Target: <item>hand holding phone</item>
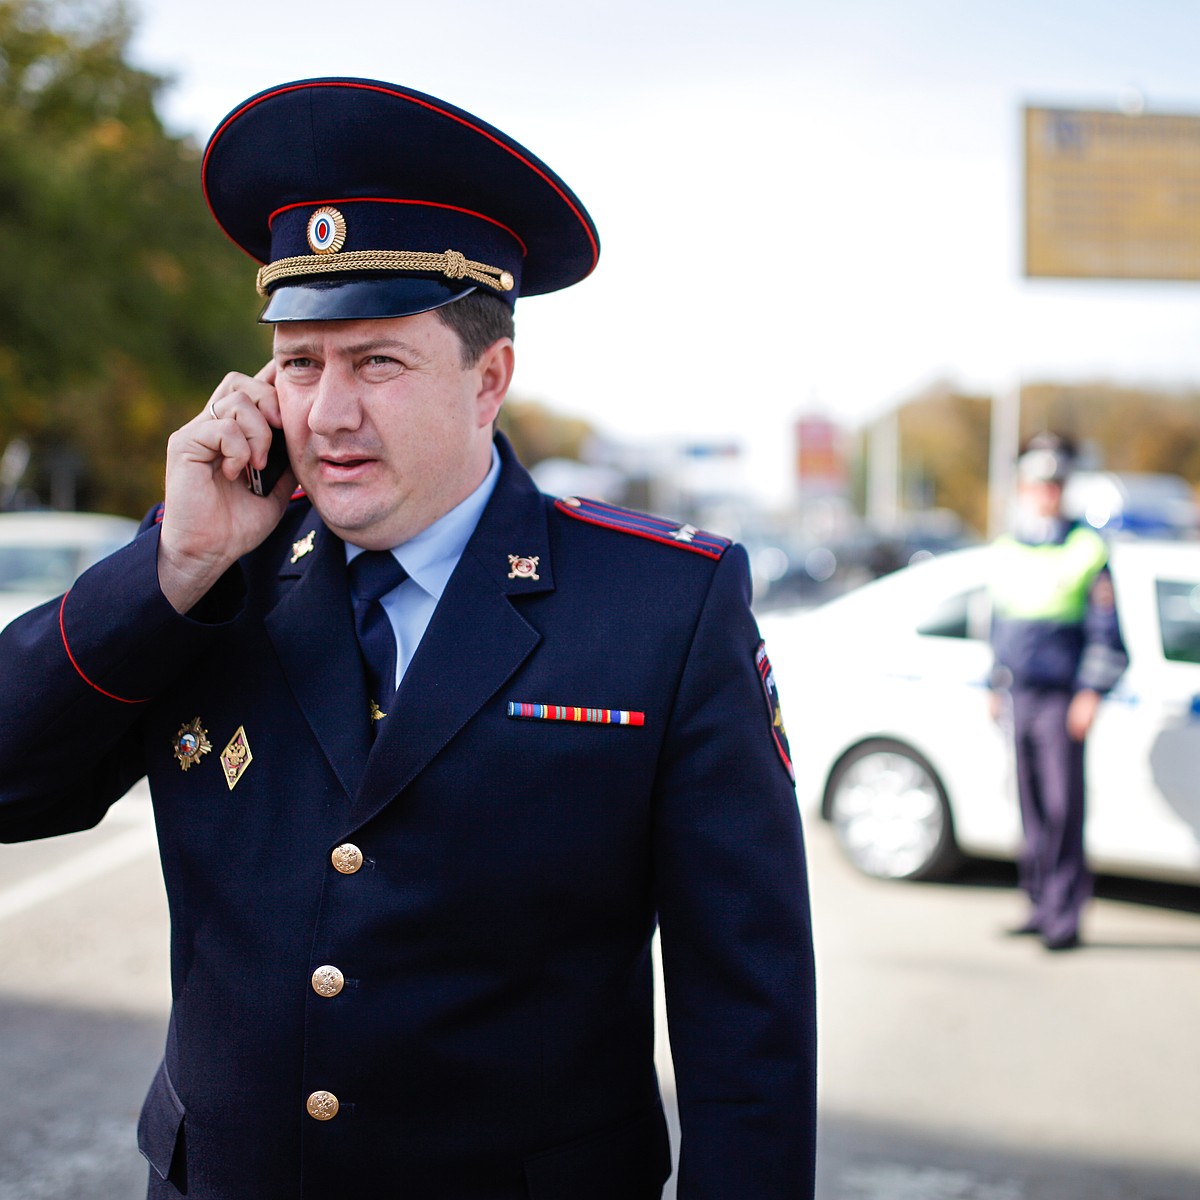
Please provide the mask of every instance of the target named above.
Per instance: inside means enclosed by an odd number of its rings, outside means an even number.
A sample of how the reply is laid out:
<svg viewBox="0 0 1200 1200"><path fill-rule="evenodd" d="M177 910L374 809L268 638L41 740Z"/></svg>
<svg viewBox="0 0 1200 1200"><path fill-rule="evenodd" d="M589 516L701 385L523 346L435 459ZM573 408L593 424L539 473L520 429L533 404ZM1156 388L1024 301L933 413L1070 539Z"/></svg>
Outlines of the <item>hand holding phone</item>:
<svg viewBox="0 0 1200 1200"><path fill-rule="evenodd" d="M275 365L272 359L253 376L230 371L201 411L168 438L164 511L159 537L158 571L161 593L178 612L188 612L236 560L260 544L277 524L288 504L289 490L281 486L280 477L287 479L289 460L274 383ZM252 458L266 460L261 471L246 470Z"/></svg>

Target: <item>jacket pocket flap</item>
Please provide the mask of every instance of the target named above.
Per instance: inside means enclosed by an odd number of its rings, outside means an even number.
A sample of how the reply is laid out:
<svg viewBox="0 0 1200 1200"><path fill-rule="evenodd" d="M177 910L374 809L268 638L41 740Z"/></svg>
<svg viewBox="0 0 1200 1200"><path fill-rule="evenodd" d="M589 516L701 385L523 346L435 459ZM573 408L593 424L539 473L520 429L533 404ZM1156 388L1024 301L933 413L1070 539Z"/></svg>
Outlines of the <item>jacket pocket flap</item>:
<svg viewBox="0 0 1200 1200"><path fill-rule="evenodd" d="M526 1158L525 1170L529 1196L535 1200L650 1200L658 1197L671 1169L670 1149L662 1107L656 1102L650 1109L617 1125Z"/></svg>

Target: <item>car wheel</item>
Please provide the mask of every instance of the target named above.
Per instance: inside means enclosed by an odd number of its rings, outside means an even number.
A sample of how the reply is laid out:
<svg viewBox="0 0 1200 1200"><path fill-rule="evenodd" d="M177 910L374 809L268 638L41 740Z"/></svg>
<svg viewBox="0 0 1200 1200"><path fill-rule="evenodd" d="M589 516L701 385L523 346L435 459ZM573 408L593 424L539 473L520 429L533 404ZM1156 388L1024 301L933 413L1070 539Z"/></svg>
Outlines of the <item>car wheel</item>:
<svg viewBox="0 0 1200 1200"><path fill-rule="evenodd" d="M943 786L931 766L913 750L895 741L877 740L860 745L846 755L831 774L826 795L825 814L832 822L839 845L852 864L865 874L878 878L919 880L946 877L961 860L954 839L949 805Z"/></svg>

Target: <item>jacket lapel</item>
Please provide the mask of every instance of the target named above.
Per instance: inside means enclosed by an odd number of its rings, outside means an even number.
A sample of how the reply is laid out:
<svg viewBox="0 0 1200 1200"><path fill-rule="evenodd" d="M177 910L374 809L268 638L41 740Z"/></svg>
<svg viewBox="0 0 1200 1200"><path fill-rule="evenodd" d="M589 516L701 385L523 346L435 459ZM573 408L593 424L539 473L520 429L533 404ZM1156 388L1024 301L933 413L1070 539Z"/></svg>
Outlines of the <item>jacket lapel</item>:
<svg viewBox="0 0 1200 1200"><path fill-rule="evenodd" d="M265 625L290 686L321 747L349 798L356 794L370 747L365 680L355 633L346 576L344 544L324 526L314 511L298 527L302 536L295 548L303 549L309 531L314 531L309 552L285 552L279 574L280 599L266 616ZM338 663L337 678L331 679L325 663Z"/></svg>
<svg viewBox="0 0 1200 1200"><path fill-rule="evenodd" d="M355 826L365 822L404 789L488 701L537 646L541 636L520 613L514 599L553 589L546 514L542 498L502 437L497 439L502 461L501 474L490 502L450 579L372 749L352 816ZM515 575L509 556L538 560L536 581L527 573Z"/></svg>

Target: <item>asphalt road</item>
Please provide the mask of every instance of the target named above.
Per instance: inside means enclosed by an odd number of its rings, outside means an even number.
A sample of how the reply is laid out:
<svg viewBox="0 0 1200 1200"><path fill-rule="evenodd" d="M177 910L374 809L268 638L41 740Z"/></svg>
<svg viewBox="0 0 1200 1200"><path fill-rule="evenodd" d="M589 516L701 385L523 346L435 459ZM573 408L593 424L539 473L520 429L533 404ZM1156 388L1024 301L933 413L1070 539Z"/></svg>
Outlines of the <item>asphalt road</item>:
<svg viewBox="0 0 1200 1200"><path fill-rule="evenodd" d="M1196 1200L1200 1195L1200 969L1200 890L1106 882L1088 917L1086 948L1058 957L998 933L1020 913L1009 870L984 866L949 885L888 885L861 879L838 858L824 827L812 827L809 839L821 989L822 1120L818 1200ZM132 1140L137 1111L159 1055L166 1021L166 920L146 799L131 796L95 832L0 850L0 1066L6 1104L0 1127L0 1200L141 1200L146 1171ZM663 1077L670 1096L669 1062L663 1054Z"/></svg>

